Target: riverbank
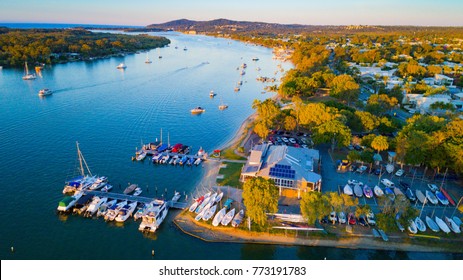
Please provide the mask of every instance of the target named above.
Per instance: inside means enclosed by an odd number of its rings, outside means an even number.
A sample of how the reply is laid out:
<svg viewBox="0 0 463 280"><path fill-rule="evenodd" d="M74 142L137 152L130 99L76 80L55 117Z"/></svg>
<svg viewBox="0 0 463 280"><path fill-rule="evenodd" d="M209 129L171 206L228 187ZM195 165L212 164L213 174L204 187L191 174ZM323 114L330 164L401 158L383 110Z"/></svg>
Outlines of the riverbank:
<svg viewBox="0 0 463 280"><path fill-rule="evenodd" d="M391 240L386 242L367 236L351 236L332 238L323 238L310 236L306 237L298 237L273 234L262 232L252 232L237 228L227 227L216 227L203 223L197 223L187 211L183 211L172 221L183 233L199 239L205 242L216 243L244 243L274 245L303 246L317 247L316 246L341 248L356 249L393 250L400 251L423 252L434 252L463 253L456 248L450 249L437 246L428 246L401 242Z"/></svg>

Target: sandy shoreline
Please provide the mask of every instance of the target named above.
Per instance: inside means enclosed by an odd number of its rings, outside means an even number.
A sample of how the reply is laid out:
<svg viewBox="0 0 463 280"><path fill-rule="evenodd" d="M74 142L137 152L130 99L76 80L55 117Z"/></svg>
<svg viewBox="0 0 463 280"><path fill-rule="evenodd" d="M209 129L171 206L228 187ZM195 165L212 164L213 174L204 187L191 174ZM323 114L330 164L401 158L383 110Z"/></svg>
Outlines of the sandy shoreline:
<svg viewBox="0 0 463 280"><path fill-rule="evenodd" d="M297 237L264 233L250 232L240 229L229 227L213 227L209 224L196 222L187 211L183 211L173 221L176 226L184 233L199 239L205 242L217 243L245 243L275 245L298 246L309 246L313 247L317 246L354 249L368 249L377 250L423 252L450 253L449 249L433 246L427 246L415 244L411 244L402 242L396 242L391 240L387 242L371 237L358 237L352 236L346 237L342 237L335 239L312 237L297 238Z"/></svg>

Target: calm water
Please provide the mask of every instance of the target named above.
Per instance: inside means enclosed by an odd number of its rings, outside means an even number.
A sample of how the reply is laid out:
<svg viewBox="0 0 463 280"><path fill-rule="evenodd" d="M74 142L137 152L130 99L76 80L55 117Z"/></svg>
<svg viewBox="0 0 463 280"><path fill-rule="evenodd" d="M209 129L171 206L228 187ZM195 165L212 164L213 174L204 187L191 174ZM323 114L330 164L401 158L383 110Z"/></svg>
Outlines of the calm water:
<svg viewBox="0 0 463 280"><path fill-rule="evenodd" d="M138 232L138 222L130 221L120 227L100 220L87 219L77 216L61 216L54 213L58 202L62 197L63 182L74 174L77 166L75 141L79 141L81 149L93 174L107 175L118 193L130 182L144 187L144 195L155 196L155 187L160 197L166 188L170 198L174 190L191 193L203 174L203 169L159 166L131 161L131 157L141 142L155 141L163 128L165 142L169 131L171 144L179 142L191 145L196 153L200 146L210 151L231 139L241 123L252 112L251 103L255 98L266 99L270 94L261 94L264 85L254 80L258 74L256 67L261 67L260 75L273 77L279 62L272 60L272 50L223 39L167 33L172 42L170 47L148 52L153 64L145 64L146 53L89 62L71 63L44 69L41 77L34 81L22 81L22 69L5 69L0 72L0 199L2 208L0 215L0 259L151 259L151 250L156 249L156 259L319 259L326 257L330 259L444 259L457 257L449 254L429 254L338 249L228 244L207 244L183 234L173 226L171 221L176 212L172 210L156 235L148 237ZM236 68L244 62L248 64L241 92L235 93L233 89L240 77ZM52 96L41 100L37 95L38 90L46 87L56 91ZM201 105L207 111L199 116L190 115L189 109ZM229 105L229 109L224 111L217 110L221 100ZM128 67L125 71L118 71L115 66L123 61ZM214 99L209 98L210 89L218 93ZM14 255L9 252L10 246L16 247ZM260 57L258 63L250 60L254 57ZM288 69L289 65L283 63L283 68Z"/></svg>

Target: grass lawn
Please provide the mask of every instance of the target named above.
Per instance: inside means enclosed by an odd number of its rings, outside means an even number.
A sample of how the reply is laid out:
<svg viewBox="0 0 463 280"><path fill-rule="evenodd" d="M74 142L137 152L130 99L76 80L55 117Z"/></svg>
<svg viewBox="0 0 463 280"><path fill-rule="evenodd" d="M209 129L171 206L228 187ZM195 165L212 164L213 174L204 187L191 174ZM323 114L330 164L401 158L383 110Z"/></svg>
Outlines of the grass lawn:
<svg viewBox="0 0 463 280"><path fill-rule="evenodd" d="M233 148L228 148L228 149L221 151L221 157L226 158L224 159L237 160L246 160L246 158L240 156L235 154Z"/></svg>
<svg viewBox="0 0 463 280"><path fill-rule="evenodd" d="M228 163L224 163L228 166L226 168L222 168L219 170L219 174L224 175L224 179L217 179L217 184L221 186L230 186L235 187L240 189L242 188L242 184L239 180L241 169L244 164L240 163L234 163L226 162Z"/></svg>

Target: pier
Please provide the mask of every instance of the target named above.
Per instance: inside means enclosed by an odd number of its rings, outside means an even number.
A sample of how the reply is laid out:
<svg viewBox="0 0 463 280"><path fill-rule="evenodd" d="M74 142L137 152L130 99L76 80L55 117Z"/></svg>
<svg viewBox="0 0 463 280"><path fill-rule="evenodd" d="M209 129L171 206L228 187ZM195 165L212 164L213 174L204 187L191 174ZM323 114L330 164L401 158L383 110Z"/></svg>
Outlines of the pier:
<svg viewBox="0 0 463 280"><path fill-rule="evenodd" d="M118 193L104 192L100 191L96 191L84 190L85 194L90 195L94 195L100 197L106 197L112 199L122 200L135 201L139 203L143 203L147 204L152 202L156 199L154 198L153 198L138 196L129 195ZM185 209L188 203L184 202L180 202L166 201L169 207L169 208L180 209Z"/></svg>

